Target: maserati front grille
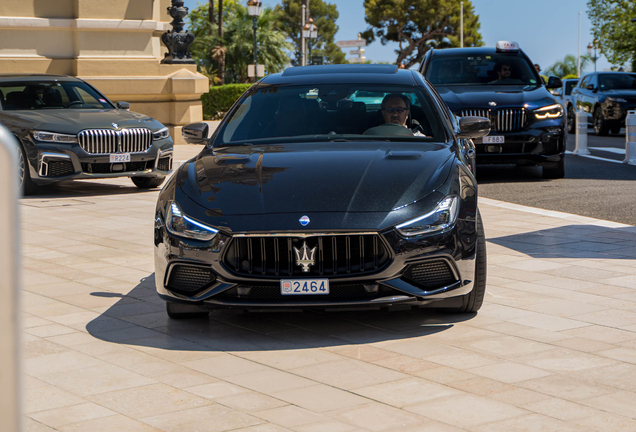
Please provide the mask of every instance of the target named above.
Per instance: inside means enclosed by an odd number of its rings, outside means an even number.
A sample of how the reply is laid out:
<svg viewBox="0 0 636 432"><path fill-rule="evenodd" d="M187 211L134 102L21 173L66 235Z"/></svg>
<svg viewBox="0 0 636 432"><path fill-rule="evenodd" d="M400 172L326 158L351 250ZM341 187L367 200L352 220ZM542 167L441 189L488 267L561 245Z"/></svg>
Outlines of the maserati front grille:
<svg viewBox="0 0 636 432"><path fill-rule="evenodd" d="M129 128L120 130L100 129L91 129L81 131L78 135L78 141L83 150L90 154L132 153L145 152L152 144L152 130L144 128Z"/></svg>
<svg viewBox="0 0 636 432"><path fill-rule="evenodd" d="M328 276L353 276L373 273L379 271L387 265L391 256L381 237L373 234L329 235L299 238L283 236L234 237L231 241L224 256L224 264L229 271L240 276L264 278L276 278L294 276L305 277ZM299 257L307 261L299 263Z"/></svg>

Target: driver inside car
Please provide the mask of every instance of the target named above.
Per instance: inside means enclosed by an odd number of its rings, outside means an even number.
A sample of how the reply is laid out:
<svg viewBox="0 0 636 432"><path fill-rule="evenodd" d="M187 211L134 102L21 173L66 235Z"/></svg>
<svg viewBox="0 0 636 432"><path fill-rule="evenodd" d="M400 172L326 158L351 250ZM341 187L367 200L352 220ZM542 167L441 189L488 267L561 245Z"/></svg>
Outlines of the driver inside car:
<svg viewBox="0 0 636 432"><path fill-rule="evenodd" d="M411 126L416 126L412 130L407 124L409 119L411 102L409 98L402 94L396 93L385 95L381 105L381 112L385 124L393 124L404 128L415 136L425 136L420 130L419 122L411 121ZM377 134L375 129L382 128L383 124L377 127L368 129L364 134Z"/></svg>
<svg viewBox="0 0 636 432"><path fill-rule="evenodd" d="M507 63L497 63L494 68L494 71L497 75L497 79L493 82L509 79L512 77L513 68L511 64Z"/></svg>

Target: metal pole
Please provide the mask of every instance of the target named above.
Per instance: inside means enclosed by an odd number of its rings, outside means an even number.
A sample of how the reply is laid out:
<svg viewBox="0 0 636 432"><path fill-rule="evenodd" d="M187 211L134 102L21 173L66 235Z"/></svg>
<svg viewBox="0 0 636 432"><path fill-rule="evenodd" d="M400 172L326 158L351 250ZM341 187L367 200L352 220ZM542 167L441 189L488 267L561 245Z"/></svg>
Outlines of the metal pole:
<svg viewBox="0 0 636 432"><path fill-rule="evenodd" d="M258 71L257 54L257 38L256 34L257 28L257 17L253 17L253 47L254 69L255 67L254 74L254 82L258 81L257 80Z"/></svg>
<svg viewBox="0 0 636 432"><path fill-rule="evenodd" d="M460 2L460 17L461 25L460 23L461 28L460 33L460 47L464 48L464 26L463 7L463 2Z"/></svg>
<svg viewBox="0 0 636 432"><path fill-rule="evenodd" d="M300 29L301 35L301 66L305 66L306 64L305 51L305 39L303 34L303 30L305 25L305 16L306 6L303 4L301 7L301 31Z"/></svg>
<svg viewBox="0 0 636 432"><path fill-rule="evenodd" d="M598 71L596 70L597 66L596 64L597 62L597 49L595 43L594 45L594 59L593 57L594 65L594 72Z"/></svg>
<svg viewBox="0 0 636 432"><path fill-rule="evenodd" d="M577 77L581 77L581 71L580 73L581 67L580 55L581 37L581 13L579 10L578 34L578 45L577 66Z"/></svg>

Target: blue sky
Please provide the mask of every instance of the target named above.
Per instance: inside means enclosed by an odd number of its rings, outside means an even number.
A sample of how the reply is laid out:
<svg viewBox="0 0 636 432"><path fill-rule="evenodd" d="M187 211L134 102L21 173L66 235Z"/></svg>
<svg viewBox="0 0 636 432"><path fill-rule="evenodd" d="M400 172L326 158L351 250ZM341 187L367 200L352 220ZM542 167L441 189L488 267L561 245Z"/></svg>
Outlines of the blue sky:
<svg viewBox="0 0 636 432"><path fill-rule="evenodd" d="M581 11L581 55L587 53L587 45L592 41L591 24L586 13L588 0L471 0L480 19L482 36L487 46L494 46L498 40L510 40L518 42L534 63L539 63L544 70L567 54L577 55L578 23L579 11ZM366 30L363 0L325 0L337 5L340 16L337 22L339 29L335 40L356 39L359 32ZM395 61L397 56L394 52L398 44L383 46L377 41L366 47L366 58L375 61ZM598 70L602 70L612 65L602 56L597 63ZM197 3L208 3L200 0L185 0L185 5L191 8L196 7ZM280 1L270 0L263 0L264 5L274 7Z"/></svg>

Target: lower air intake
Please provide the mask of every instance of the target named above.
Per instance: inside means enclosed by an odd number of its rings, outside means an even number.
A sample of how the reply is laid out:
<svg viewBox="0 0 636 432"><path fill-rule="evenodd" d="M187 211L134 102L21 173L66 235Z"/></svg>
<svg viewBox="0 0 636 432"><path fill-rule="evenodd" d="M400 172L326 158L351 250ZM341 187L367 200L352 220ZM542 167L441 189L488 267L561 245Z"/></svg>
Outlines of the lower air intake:
<svg viewBox="0 0 636 432"><path fill-rule="evenodd" d="M168 281L167 288L173 291L188 294L193 294L209 286L214 283L216 278L213 273L209 268L178 264L173 267L170 273Z"/></svg>
<svg viewBox="0 0 636 432"><path fill-rule="evenodd" d="M456 283L458 280L449 264L446 260L433 260L428 262L409 265L403 275L404 279L428 290L433 289L438 289Z"/></svg>

